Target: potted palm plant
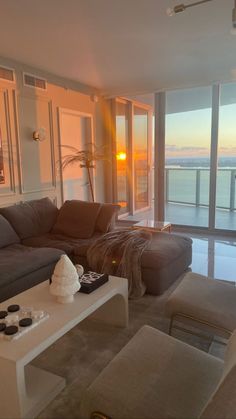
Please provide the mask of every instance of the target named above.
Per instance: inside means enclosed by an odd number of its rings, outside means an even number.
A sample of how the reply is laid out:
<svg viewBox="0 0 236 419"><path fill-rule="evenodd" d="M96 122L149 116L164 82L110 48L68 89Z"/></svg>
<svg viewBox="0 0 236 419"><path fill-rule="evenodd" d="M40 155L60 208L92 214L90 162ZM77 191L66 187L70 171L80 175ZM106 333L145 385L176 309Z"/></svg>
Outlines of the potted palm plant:
<svg viewBox="0 0 236 419"><path fill-rule="evenodd" d="M79 164L81 168L85 168L87 172L89 185L92 199L94 203L94 193L91 174L91 169L95 168L95 162L100 160L108 160L106 156L104 151L105 147L98 147L92 143L87 143L88 148L83 150L79 150L75 147L68 145L61 145L61 147L65 147L71 152L61 157L61 167L63 171L69 165Z"/></svg>

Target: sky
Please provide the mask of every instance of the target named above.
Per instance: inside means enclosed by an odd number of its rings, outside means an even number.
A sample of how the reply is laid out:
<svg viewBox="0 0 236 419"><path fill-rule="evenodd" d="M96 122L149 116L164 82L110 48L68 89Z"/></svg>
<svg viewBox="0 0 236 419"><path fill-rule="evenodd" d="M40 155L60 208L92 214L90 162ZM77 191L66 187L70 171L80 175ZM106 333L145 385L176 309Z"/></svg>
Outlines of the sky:
<svg viewBox="0 0 236 419"><path fill-rule="evenodd" d="M189 157L210 157L211 126L211 108L177 113L166 115L166 157L180 158ZM229 157L236 156L236 104L220 106L219 127L219 144L218 155L224 157Z"/></svg>
<svg viewBox="0 0 236 419"><path fill-rule="evenodd" d="M211 108L207 108L184 112L172 113L166 115L166 158L187 158L210 157L211 129ZM220 106L219 125L218 157L236 157L236 103L228 105ZM146 135L147 131L146 118L140 115L135 117L134 135L135 133L135 147L139 154L145 153L147 144ZM116 118L117 127L118 151L125 151L125 142L124 144L125 132L124 117L121 116Z"/></svg>

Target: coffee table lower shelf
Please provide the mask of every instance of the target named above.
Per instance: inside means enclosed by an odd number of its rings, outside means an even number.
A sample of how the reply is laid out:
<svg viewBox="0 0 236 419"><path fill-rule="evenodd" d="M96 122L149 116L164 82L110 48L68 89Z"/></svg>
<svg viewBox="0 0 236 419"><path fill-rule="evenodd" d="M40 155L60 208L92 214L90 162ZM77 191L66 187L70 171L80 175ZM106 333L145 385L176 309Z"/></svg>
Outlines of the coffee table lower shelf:
<svg viewBox="0 0 236 419"><path fill-rule="evenodd" d="M22 400L23 406L22 411L24 412L23 416L28 419L36 417L65 387L66 383L65 379L61 377L41 369L32 365L27 365L25 368L25 389L26 391L25 396Z"/></svg>

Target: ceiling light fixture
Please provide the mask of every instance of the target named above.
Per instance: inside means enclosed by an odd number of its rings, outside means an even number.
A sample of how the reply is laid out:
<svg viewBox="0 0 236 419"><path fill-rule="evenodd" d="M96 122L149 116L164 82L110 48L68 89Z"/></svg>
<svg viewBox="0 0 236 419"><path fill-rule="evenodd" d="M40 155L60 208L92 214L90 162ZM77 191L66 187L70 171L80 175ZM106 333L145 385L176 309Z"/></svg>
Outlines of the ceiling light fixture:
<svg viewBox="0 0 236 419"><path fill-rule="evenodd" d="M235 31L236 31L236 0L234 0L234 7L232 11L232 30Z"/></svg>
<svg viewBox="0 0 236 419"><path fill-rule="evenodd" d="M176 14L184 11L188 8L203 4L214 0L202 0L200 1L199 1L192 3L188 5L182 4L177 5L172 8L168 8L166 12L168 16L172 16ZM236 16L236 11L235 12L235 18ZM235 0L235 4L236 2L236 0Z"/></svg>
<svg viewBox="0 0 236 419"><path fill-rule="evenodd" d="M183 4L181 4L177 5L172 8L168 8L166 11L166 12L168 16L172 16L179 13L184 11L188 8L203 4L214 0L201 0L187 5ZM232 11L232 26L231 33L235 35L236 35L236 0L234 0L234 7Z"/></svg>

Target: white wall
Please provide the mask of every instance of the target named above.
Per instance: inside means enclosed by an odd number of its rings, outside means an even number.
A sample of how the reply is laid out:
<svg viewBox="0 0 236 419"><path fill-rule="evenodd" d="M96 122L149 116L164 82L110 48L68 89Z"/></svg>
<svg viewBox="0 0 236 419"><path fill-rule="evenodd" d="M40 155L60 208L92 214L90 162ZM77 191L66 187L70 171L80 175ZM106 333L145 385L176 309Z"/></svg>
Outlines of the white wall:
<svg viewBox="0 0 236 419"><path fill-rule="evenodd" d="M86 114L65 109L60 109L59 114L61 150L62 159L69 155L74 155L73 150L66 146L71 146L79 151L84 150L89 148L89 144L94 142L94 138L92 138L92 131L93 120L92 115ZM62 172L63 182L63 196L64 200L71 199L90 200L90 188L89 188L87 172L86 168L80 168L84 163L79 161L76 163L66 166ZM94 169L90 169L91 177L92 177Z"/></svg>
<svg viewBox="0 0 236 419"><path fill-rule="evenodd" d="M104 141L102 119L97 117L97 109L99 104L94 101L94 94L99 94L95 89L54 76L7 59L0 58L0 65L8 66L15 69L16 79L15 83L0 80L0 126L2 134L5 183L0 184L0 206L5 206L14 203L48 196L60 206L62 199L62 188L60 171L58 169L58 162L60 154L59 109L63 108L91 115L94 126L94 133L99 132L99 142ZM28 72L47 79L47 90L45 91L23 86L23 72ZM104 201L106 197L103 173L103 166L100 162L94 174L97 192L96 200ZM46 130L46 140L42 142L33 141L32 132L43 126ZM97 170L100 174L101 183L97 181ZM68 138L68 143L72 140ZM97 141L95 134L95 142Z"/></svg>

